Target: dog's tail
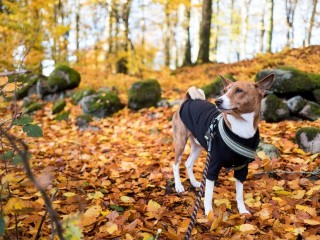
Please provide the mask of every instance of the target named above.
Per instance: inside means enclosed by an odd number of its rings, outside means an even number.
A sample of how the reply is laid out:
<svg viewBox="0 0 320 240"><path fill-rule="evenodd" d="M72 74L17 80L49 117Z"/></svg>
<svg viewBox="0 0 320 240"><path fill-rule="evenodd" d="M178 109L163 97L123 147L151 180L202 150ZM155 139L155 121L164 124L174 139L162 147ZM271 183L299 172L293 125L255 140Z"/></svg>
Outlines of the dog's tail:
<svg viewBox="0 0 320 240"><path fill-rule="evenodd" d="M189 88L187 92L186 98L188 99L192 98L190 99L198 99L205 100L205 94L203 90L199 88L197 90L197 88L193 86Z"/></svg>

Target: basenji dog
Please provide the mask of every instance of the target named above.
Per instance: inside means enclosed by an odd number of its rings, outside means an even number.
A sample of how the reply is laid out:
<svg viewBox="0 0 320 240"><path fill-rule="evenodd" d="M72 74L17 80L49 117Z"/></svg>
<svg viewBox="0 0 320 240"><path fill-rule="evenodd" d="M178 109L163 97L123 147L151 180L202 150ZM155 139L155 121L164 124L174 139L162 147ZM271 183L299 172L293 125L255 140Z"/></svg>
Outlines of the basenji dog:
<svg viewBox="0 0 320 240"><path fill-rule="evenodd" d="M259 142L259 135L258 124L260 120L261 102L264 95L273 83L274 74L270 74L257 83L241 81L234 82L222 76L221 77L224 89L222 96L215 100L215 104L209 102L205 100L205 95L203 91L194 87L189 88L185 97L178 111L174 113L172 120L175 150L175 161L173 164L173 168L175 187L177 193L184 192L184 187L181 182L179 168L183 152L189 138L191 145L191 152L185 164L191 184L195 187L200 187L201 183L195 179L193 168L195 162L204 147L207 151L208 143L204 137L213 119L220 115L223 126L228 135L235 141L255 151ZM236 195L237 207L240 214L244 214L249 213L244 203L243 196L243 183L246 179L248 172L248 164L255 159L249 159L235 152L224 142L217 128L216 133L212 143L211 158L205 186L204 208L207 216L212 208L212 201L214 189L214 184L218 177L218 173L222 167L234 169L234 174L236 186Z"/></svg>

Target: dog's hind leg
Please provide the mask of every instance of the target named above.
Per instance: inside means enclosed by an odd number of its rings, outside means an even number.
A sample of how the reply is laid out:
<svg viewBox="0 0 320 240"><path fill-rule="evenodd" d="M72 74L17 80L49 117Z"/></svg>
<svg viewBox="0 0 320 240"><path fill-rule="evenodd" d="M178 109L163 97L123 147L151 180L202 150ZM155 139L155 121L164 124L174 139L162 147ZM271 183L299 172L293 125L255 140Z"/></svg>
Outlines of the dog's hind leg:
<svg viewBox="0 0 320 240"><path fill-rule="evenodd" d="M238 210L240 214L250 214L250 213L246 208L244 203L243 194L243 183L237 179L236 180L236 198Z"/></svg>
<svg viewBox="0 0 320 240"><path fill-rule="evenodd" d="M188 131L182 122L180 118L178 113L176 112L173 116L173 121L172 119L173 125L173 132L175 148L175 161L173 164L173 170L175 185L175 189L177 193L179 193L184 192L184 188L181 182L179 169L182 156L184 150L187 142L188 136Z"/></svg>
<svg viewBox="0 0 320 240"><path fill-rule="evenodd" d="M201 152L202 148L193 136L192 136L188 139L190 139L191 147L191 152L185 164L191 184L195 187L200 187L201 183L202 182L197 181L194 175L193 168L195 160L198 158Z"/></svg>
<svg viewBox="0 0 320 240"><path fill-rule="evenodd" d="M204 204L205 213L208 217L209 212L212 210L212 201L214 189L214 181L213 181L206 179L205 191Z"/></svg>

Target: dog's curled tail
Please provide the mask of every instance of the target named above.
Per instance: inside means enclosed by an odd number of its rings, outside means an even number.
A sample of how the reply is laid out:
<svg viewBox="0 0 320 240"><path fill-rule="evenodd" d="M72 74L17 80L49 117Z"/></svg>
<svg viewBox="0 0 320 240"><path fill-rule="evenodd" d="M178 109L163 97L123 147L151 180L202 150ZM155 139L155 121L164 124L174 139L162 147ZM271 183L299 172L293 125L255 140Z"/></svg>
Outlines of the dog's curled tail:
<svg viewBox="0 0 320 240"><path fill-rule="evenodd" d="M203 90L199 88L197 90L197 88L193 86L189 88L187 92L187 98L196 99L206 100L205 99L205 94Z"/></svg>

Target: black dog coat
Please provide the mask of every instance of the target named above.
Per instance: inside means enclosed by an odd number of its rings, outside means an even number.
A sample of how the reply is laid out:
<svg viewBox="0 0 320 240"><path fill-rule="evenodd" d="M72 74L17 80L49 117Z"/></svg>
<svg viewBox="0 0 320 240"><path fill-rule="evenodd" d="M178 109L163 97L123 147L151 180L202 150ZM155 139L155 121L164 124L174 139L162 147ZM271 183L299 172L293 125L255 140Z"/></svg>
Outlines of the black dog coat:
<svg viewBox="0 0 320 240"><path fill-rule="evenodd" d="M195 99L197 100L187 99L182 105L180 109L180 117L183 122L204 149L208 150L207 142L204 137L211 123L212 119L217 117L220 113L215 105L204 100ZM212 145L212 149L210 162L207 177L207 179L214 181L218 179L218 174L222 167L229 168L236 168L245 164L245 166L234 171L234 177L242 182L245 181L248 173L248 164L254 160L243 156L230 149L223 140L217 127L216 132ZM259 131L257 130L254 136L248 139L242 138L235 134L223 123L225 130L230 138L236 142L242 144L242 145L254 150L258 147L259 141Z"/></svg>

